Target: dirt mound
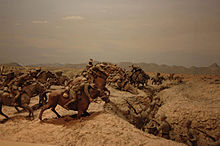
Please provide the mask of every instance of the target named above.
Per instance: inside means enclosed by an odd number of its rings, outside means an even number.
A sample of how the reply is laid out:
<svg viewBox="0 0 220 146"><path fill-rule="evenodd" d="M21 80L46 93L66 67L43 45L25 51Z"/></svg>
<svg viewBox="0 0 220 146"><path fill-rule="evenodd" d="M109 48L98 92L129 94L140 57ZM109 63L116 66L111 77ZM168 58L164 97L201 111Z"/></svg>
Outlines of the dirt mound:
<svg viewBox="0 0 220 146"><path fill-rule="evenodd" d="M139 90L139 95L134 95L125 91L121 91L108 87L111 91L110 104L104 104L104 101L98 100L91 104L88 111L91 115L78 120L74 119L76 112L72 111L68 111L59 106L57 107L57 111L64 117L57 119L55 114L49 110L45 111L43 118L44 118L44 122L40 122L37 117L39 113L39 110L34 111L35 118L32 122L25 118L27 112L16 114L14 108L3 106L3 112L7 114L11 119L5 123L0 125L0 140L7 141L34 143L57 145L152 145L184 145L177 142L184 142L181 136L184 132L186 128L184 126L187 120L192 120L192 127L198 134L198 145L205 145L213 141L212 138L216 138L217 131L220 131L220 103L220 83L218 85L219 77L209 76L185 76L185 80L184 83L177 85L175 83L165 82L160 86L152 86L147 88L149 89ZM140 117L142 111L149 109L151 98L155 97L159 97L162 102L161 106L155 112L155 120L159 121L159 118L164 112L167 117L167 121L172 125L172 134L171 139L177 141L175 142L151 135L136 128L141 128ZM32 105L38 103L38 98L36 97L31 100ZM0 117L0 121L4 118Z"/></svg>
<svg viewBox="0 0 220 146"><path fill-rule="evenodd" d="M8 114L12 118L5 123L0 125L0 140L7 141L21 142L32 143L49 144L54 145L148 145L152 146L165 145L183 145L175 142L170 141L144 133L136 128L132 125L123 119L111 114L104 112L103 107L104 103L100 101L96 101L99 103L93 103L90 105L89 112L92 114L88 117L84 117L78 120L74 119L70 115L76 114L76 112L66 110L59 106L57 107L57 111L64 117L57 119L55 114L51 110L45 111L44 118L44 122L40 122L38 118L39 110L35 111L35 118L32 122L28 120L24 117L28 114L26 112L17 114L13 113L15 112L14 108L8 107L3 107L4 112ZM37 102L37 98L33 98L32 104ZM1 121L3 117L0 117Z"/></svg>
<svg viewBox="0 0 220 146"><path fill-rule="evenodd" d="M157 95L163 100L164 104L158 111L157 118L160 114L164 113L168 116L167 120L172 126L174 130L174 140L181 142L181 134L183 134L185 128L185 124L187 120L192 120L192 127L198 134L198 145L207 145L207 143L212 142L212 139L216 137L217 132L220 131L220 95L220 85L211 83L216 80L216 77L209 77L204 80L204 77L195 77L190 79L187 83L179 85L163 91Z"/></svg>

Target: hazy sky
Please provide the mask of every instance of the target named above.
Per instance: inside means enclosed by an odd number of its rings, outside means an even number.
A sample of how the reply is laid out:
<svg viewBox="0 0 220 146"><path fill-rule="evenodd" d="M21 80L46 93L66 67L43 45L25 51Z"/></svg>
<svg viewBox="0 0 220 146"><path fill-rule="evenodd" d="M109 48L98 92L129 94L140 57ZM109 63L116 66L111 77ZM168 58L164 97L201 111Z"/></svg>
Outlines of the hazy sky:
<svg viewBox="0 0 220 146"><path fill-rule="evenodd" d="M78 63L87 62L90 57L100 61L122 62L120 61L143 62L173 65L196 66L206 66L215 62L220 64L220 0L0 0L0 62L17 62L23 64L50 63Z"/></svg>

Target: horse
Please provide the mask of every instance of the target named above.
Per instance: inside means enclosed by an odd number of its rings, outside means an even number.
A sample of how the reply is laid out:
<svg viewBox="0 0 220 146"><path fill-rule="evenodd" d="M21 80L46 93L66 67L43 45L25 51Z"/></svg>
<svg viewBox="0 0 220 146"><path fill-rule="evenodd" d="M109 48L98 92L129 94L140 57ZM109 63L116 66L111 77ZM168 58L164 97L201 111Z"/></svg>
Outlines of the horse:
<svg viewBox="0 0 220 146"><path fill-rule="evenodd" d="M0 93L0 114L6 118L7 121L10 118L2 112L2 107L3 105L15 107L15 108L20 107L24 109L29 112L28 118L29 116L30 120L31 118L34 119L33 109L29 106L30 102L30 98L27 93L23 92L15 102L14 99L15 98L12 98L15 94L16 93L12 92L13 93L11 97L10 94L6 95L8 94Z"/></svg>
<svg viewBox="0 0 220 146"><path fill-rule="evenodd" d="M50 108L56 115L59 119L61 117L55 109L57 105L64 107L64 105L70 101L71 99L63 96L64 90L58 90L60 91L55 91L51 93L50 93L49 97L48 102L42 109L42 110L40 111L39 118L42 122L42 116L44 111ZM81 87L80 92L82 94L77 94L77 98L76 101L72 102L68 105L68 109L71 110L78 111L77 118L78 120L82 115L83 114L89 114L87 111L88 108L91 101L84 91L83 87L82 89ZM101 92L98 88L90 86L88 90L90 95L92 99L96 99L97 97L101 97L101 99L107 103L111 102L110 101L108 97L110 95L105 94L105 92ZM106 88L102 88L107 91L108 89Z"/></svg>
<svg viewBox="0 0 220 146"><path fill-rule="evenodd" d="M165 81L165 78L161 76L155 76L157 77L153 77L151 78L152 82L152 85L161 85L163 81L164 79Z"/></svg>
<svg viewBox="0 0 220 146"><path fill-rule="evenodd" d="M142 86L147 85L147 83L150 78L142 69L139 70L133 73L130 77L130 83L136 87L139 87L140 84L142 84Z"/></svg>
<svg viewBox="0 0 220 146"><path fill-rule="evenodd" d="M50 78L56 78L55 74L51 73L53 72L47 71L41 71L37 76L37 78L36 79L40 82L44 84L48 82L46 81Z"/></svg>
<svg viewBox="0 0 220 146"><path fill-rule="evenodd" d="M42 83L38 82L34 83L33 83L29 85L23 87L23 90L30 96L28 97L33 97L37 95L39 95L39 106L41 106L45 104L47 100L47 98L45 94L46 90L46 88Z"/></svg>

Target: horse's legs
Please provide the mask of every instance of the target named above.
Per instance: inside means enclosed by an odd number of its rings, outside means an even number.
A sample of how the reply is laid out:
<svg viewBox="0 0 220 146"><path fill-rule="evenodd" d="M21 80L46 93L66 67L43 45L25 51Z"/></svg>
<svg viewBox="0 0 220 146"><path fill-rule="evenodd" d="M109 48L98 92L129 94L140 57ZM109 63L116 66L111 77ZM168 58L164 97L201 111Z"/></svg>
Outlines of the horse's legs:
<svg viewBox="0 0 220 146"><path fill-rule="evenodd" d="M57 116L59 119L61 117L55 109L57 105L53 106L51 109Z"/></svg>
<svg viewBox="0 0 220 146"><path fill-rule="evenodd" d="M45 94L44 96L44 93L40 93L39 96L39 107L43 106L46 102L44 98Z"/></svg>
<svg viewBox="0 0 220 146"><path fill-rule="evenodd" d="M148 86L148 80L145 81L145 86Z"/></svg>
<svg viewBox="0 0 220 146"><path fill-rule="evenodd" d="M52 104L51 106L48 102L46 105L44 105L40 112L39 117L40 120L42 120L42 115L44 111L52 107Z"/></svg>
<svg viewBox="0 0 220 146"><path fill-rule="evenodd" d="M18 106L15 106L15 108L19 114L21 112L18 108Z"/></svg>
<svg viewBox="0 0 220 146"><path fill-rule="evenodd" d="M7 119L9 119L9 117L2 112L2 103L0 103L0 114L2 115Z"/></svg>
<svg viewBox="0 0 220 146"><path fill-rule="evenodd" d="M23 105L20 106L24 108L24 109L29 111L29 113L28 117L32 118L31 117L34 119L33 109L29 106L27 104L23 104Z"/></svg>
<svg viewBox="0 0 220 146"><path fill-rule="evenodd" d="M91 114L86 111L85 111L82 113L86 116L91 116L89 115Z"/></svg>
<svg viewBox="0 0 220 146"><path fill-rule="evenodd" d="M43 99L45 105L47 102L47 92L44 92L43 95Z"/></svg>
<svg viewBox="0 0 220 146"><path fill-rule="evenodd" d="M39 105L42 106L46 104L47 98L47 94L46 96L47 92L45 90L43 93L39 94Z"/></svg>
<svg viewBox="0 0 220 146"><path fill-rule="evenodd" d="M83 111L79 110L77 115L77 119L80 119L83 113Z"/></svg>

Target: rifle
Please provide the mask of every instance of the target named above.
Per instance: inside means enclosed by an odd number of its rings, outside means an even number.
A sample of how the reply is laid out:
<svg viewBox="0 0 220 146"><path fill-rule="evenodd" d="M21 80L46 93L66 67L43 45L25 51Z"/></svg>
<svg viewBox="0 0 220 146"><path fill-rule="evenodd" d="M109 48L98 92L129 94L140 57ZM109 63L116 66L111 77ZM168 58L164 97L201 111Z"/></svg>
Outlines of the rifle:
<svg viewBox="0 0 220 146"><path fill-rule="evenodd" d="M214 142L217 141L215 138L204 131L200 129L196 128L193 128L196 130L202 133L208 137L209 138L213 140Z"/></svg>
<svg viewBox="0 0 220 146"><path fill-rule="evenodd" d="M132 108L136 115L138 115L138 114L135 108L125 99L124 99L131 108Z"/></svg>

